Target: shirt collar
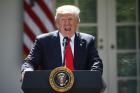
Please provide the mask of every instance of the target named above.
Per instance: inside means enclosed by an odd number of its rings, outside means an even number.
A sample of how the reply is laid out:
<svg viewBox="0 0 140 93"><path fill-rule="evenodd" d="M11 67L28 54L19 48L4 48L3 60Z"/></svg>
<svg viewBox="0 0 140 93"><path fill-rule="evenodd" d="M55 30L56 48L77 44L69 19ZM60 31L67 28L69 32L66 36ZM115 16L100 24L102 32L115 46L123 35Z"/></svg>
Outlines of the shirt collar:
<svg viewBox="0 0 140 93"><path fill-rule="evenodd" d="M64 36L59 32L60 40L61 41L63 41ZM71 39L71 43L74 43L75 35L75 34L69 39Z"/></svg>

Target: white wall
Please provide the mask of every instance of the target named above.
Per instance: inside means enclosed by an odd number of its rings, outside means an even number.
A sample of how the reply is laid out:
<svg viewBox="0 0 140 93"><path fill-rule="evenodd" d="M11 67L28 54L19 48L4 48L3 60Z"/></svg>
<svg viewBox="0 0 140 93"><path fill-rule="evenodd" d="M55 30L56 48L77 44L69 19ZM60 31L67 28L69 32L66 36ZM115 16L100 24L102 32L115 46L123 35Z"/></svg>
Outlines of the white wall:
<svg viewBox="0 0 140 93"><path fill-rule="evenodd" d="M0 0L0 93L22 93L21 88L20 90L21 84L19 81L20 77L20 63L22 59L21 57L22 52L21 48L22 32L22 24L21 26L22 18L22 0Z"/></svg>

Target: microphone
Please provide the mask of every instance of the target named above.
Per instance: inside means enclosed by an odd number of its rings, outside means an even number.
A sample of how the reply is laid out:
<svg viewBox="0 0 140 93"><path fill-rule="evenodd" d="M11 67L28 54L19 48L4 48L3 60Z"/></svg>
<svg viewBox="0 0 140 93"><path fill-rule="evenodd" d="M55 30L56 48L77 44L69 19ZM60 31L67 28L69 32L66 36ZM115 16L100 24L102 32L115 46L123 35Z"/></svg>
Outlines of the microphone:
<svg viewBox="0 0 140 93"><path fill-rule="evenodd" d="M64 49L65 49L68 43L69 38L68 37L64 37L63 39L63 43Z"/></svg>
<svg viewBox="0 0 140 93"><path fill-rule="evenodd" d="M63 62L62 66L65 66L65 52L66 54L65 50L66 52L66 47L68 44L69 37L68 39L68 37L64 37L63 40L64 51L63 52L64 56L63 54L64 58L63 56Z"/></svg>

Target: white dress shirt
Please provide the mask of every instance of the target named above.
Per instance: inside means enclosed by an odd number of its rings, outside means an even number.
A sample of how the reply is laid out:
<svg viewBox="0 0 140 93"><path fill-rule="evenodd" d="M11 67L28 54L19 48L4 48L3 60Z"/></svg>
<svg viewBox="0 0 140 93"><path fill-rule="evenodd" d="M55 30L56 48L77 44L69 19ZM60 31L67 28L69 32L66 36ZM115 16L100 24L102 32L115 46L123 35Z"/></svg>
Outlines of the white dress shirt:
<svg viewBox="0 0 140 93"><path fill-rule="evenodd" d="M60 33L59 32L60 40L61 49L62 61L62 65L64 61L63 62L64 56L64 51L63 40L64 36ZM73 58L74 56L74 44L75 34L69 39L71 39L70 44L72 50Z"/></svg>

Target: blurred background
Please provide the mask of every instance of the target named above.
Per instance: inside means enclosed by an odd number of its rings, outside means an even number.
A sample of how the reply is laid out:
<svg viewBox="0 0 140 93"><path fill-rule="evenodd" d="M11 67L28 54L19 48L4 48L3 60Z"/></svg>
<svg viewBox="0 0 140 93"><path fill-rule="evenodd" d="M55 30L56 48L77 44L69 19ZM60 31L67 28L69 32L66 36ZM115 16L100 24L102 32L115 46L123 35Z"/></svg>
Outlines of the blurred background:
<svg viewBox="0 0 140 93"><path fill-rule="evenodd" d="M81 10L80 16L81 22L78 31L88 33L94 35L96 38L96 46L103 61L104 66L104 70L103 77L107 85L107 90L103 93L140 93L140 1L138 0L0 0L0 93L23 93L21 89L21 84L20 79L21 77L20 72L20 68L23 59L28 53L33 44L35 37L40 34L53 31L56 29L55 24L53 19L55 14L55 9L60 6L66 4L70 4L78 6Z"/></svg>

